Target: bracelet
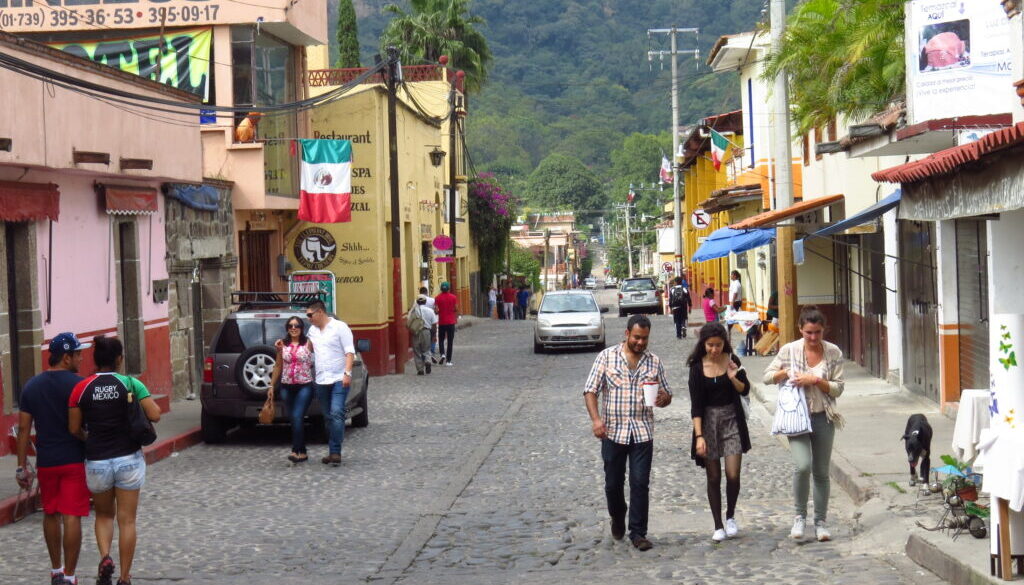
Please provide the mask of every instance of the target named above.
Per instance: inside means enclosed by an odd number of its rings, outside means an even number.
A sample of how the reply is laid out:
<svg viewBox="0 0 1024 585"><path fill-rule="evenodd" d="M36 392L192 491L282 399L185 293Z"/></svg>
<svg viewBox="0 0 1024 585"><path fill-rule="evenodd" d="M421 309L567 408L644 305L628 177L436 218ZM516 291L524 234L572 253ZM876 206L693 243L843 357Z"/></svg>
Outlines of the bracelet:
<svg viewBox="0 0 1024 585"><path fill-rule="evenodd" d="M698 434L694 437L697 438L703 438L703 435L702 434Z"/></svg>

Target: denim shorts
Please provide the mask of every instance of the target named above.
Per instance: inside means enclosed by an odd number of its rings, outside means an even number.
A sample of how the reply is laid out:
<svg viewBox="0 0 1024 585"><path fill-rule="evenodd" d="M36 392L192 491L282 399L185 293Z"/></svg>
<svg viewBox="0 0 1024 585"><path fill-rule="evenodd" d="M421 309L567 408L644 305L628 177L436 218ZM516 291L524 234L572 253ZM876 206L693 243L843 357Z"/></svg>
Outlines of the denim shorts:
<svg viewBox="0 0 1024 585"><path fill-rule="evenodd" d="M86 479L89 490L93 493L102 493L116 487L125 490L140 490L145 481L146 471L146 464L142 449L132 454L105 460L89 460L85 461L86 473Z"/></svg>

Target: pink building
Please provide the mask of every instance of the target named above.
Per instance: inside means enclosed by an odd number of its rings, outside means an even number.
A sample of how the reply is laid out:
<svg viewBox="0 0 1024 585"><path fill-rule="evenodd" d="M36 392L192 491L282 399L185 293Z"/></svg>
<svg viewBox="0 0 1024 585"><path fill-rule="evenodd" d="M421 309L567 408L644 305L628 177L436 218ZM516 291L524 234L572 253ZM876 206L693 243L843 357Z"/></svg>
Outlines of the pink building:
<svg viewBox="0 0 1024 585"><path fill-rule="evenodd" d="M0 432L16 422L19 393L25 381L45 368L48 340L61 331L73 331L85 342L100 334L118 335L126 344L125 372L139 377L155 393L169 395L172 389L165 212L167 204L160 188L165 182L198 183L202 181L202 149L197 117L148 112L139 108L109 103L5 68L0 70L0 83L7 106L0 114L0 268ZM194 95L0 32L0 53L68 77L149 98L198 103ZM87 349L83 375L92 372L92 357ZM6 443L0 443L0 455L6 454Z"/></svg>

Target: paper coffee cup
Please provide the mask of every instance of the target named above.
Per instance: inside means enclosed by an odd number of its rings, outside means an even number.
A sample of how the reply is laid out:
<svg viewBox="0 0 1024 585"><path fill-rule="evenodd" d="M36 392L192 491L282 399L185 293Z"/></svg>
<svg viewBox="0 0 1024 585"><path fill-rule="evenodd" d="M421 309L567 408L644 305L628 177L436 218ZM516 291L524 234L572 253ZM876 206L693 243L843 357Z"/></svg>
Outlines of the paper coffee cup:
<svg viewBox="0 0 1024 585"><path fill-rule="evenodd" d="M651 407L655 407L659 388L659 384L647 382L643 386L644 397L646 406Z"/></svg>

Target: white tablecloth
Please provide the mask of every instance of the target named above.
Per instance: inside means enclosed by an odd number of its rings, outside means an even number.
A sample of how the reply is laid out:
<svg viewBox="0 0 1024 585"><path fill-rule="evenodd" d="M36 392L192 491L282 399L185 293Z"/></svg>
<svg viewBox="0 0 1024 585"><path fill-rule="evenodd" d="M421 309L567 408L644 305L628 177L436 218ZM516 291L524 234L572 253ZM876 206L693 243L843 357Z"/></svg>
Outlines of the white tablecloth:
<svg viewBox="0 0 1024 585"><path fill-rule="evenodd" d="M725 322L728 326L739 325L742 332L746 332L753 326L760 324L759 313L752 311L734 311L730 309L725 312L724 318Z"/></svg>
<svg viewBox="0 0 1024 585"><path fill-rule="evenodd" d="M989 406L990 394L989 390L962 390L953 434L952 445L955 456L962 461L970 461L978 454L977 445L982 431L990 427L990 417Z"/></svg>

